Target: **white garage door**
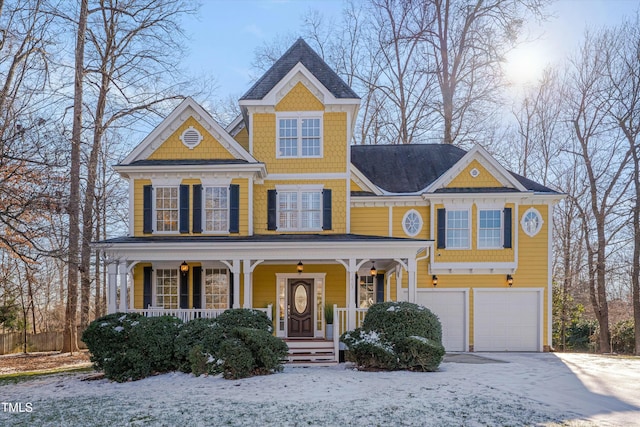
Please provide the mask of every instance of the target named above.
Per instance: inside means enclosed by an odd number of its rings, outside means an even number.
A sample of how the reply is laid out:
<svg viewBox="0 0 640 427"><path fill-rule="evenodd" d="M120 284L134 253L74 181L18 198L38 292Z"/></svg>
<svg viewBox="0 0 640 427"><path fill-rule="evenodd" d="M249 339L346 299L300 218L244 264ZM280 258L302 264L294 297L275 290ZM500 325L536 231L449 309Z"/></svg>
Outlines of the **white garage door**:
<svg viewBox="0 0 640 427"><path fill-rule="evenodd" d="M475 289L474 294L474 351L540 351L541 305L542 290L492 289Z"/></svg>
<svg viewBox="0 0 640 427"><path fill-rule="evenodd" d="M427 307L438 316L442 325L443 345L446 351L466 351L466 345L467 303L468 299L467 295L467 291L455 290L441 290L417 290L417 304Z"/></svg>

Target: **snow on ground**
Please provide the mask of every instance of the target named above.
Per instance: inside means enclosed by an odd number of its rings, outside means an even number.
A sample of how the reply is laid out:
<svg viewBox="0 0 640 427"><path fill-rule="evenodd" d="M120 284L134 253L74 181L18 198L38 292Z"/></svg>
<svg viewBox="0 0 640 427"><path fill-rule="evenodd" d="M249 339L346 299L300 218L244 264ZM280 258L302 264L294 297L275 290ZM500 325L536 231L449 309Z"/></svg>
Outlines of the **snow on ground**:
<svg viewBox="0 0 640 427"><path fill-rule="evenodd" d="M103 426L139 425L194 426L202 425L283 426L309 425L328 426L357 425L497 426L546 425L589 426L640 426L640 359L577 354L519 353L475 354L450 355L437 373L389 372L359 372L344 364L332 367L303 368L287 366L283 373L235 381L225 380L220 377L195 377L180 373L165 374L130 383L118 384L107 380L81 381L87 374L52 375L0 387L0 402L31 403L32 412L10 413L0 407L0 425Z"/></svg>

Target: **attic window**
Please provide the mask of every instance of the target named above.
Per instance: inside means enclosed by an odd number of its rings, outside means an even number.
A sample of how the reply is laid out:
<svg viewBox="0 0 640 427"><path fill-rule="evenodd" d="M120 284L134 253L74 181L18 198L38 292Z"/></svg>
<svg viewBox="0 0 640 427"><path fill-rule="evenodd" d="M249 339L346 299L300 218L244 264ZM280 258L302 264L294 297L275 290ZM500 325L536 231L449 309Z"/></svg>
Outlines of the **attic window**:
<svg viewBox="0 0 640 427"><path fill-rule="evenodd" d="M203 138L200 132L192 126L191 126L181 134L180 139L185 146L190 149L194 149L201 142Z"/></svg>
<svg viewBox="0 0 640 427"><path fill-rule="evenodd" d="M480 174L479 170L476 168L474 168L470 170L470 175L474 178L478 177Z"/></svg>

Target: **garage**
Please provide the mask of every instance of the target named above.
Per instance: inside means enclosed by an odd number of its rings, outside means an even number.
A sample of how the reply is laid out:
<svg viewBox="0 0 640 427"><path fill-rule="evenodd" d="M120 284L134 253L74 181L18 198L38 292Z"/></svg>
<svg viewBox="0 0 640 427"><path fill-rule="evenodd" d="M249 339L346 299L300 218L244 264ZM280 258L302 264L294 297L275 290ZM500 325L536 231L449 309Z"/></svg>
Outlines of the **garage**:
<svg viewBox="0 0 640 427"><path fill-rule="evenodd" d="M541 351L542 315L542 289L474 289L474 351Z"/></svg>
<svg viewBox="0 0 640 427"><path fill-rule="evenodd" d="M442 325L443 341L443 345L448 352L455 351L467 351L467 330L468 318L467 314L468 290L430 289L417 289L417 303L428 308L438 316Z"/></svg>

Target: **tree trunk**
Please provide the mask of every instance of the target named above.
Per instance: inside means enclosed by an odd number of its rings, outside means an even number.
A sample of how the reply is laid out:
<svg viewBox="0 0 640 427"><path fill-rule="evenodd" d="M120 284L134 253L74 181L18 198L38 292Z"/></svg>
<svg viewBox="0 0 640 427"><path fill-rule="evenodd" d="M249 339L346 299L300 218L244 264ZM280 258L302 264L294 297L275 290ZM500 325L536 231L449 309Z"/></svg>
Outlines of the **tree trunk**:
<svg viewBox="0 0 640 427"><path fill-rule="evenodd" d="M82 101L84 69L84 51L88 12L88 0L81 0L76 43L75 56L74 97L72 136L71 147L70 189L68 206L69 224L68 278L63 345L62 352L68 352L72 353L78 351L76 322L77 318L78 290L78 247L80 232L79 228L80 198L80 152L82 124Z"/></svg>

